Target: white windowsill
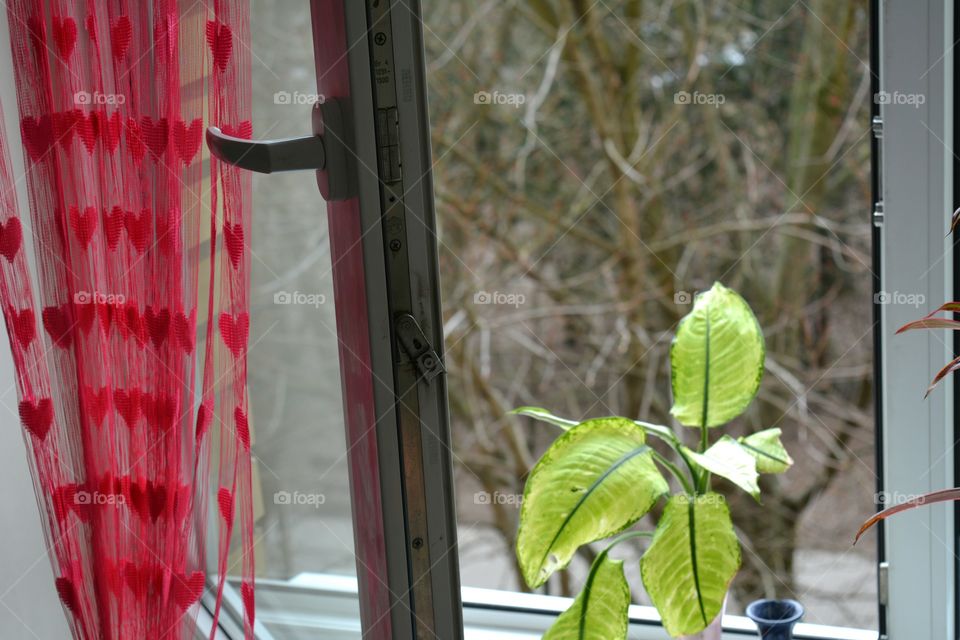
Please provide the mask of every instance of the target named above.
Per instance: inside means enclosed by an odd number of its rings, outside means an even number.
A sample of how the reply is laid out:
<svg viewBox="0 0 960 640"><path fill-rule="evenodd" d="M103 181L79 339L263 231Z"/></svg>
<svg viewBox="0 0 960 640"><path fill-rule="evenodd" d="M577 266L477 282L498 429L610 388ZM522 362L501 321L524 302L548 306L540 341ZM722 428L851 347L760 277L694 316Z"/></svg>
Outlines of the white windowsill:
<svg viewBox="0 0 960 640"><path fill-rule="evenodd" d="M290 630L289 637L321 637L337 640L357 639L361 638L357 594L357 583L355 577L312 573L303 573L289 581L261 580L257 582L258 602L257 621L267 628ZM566 598L465 587L462 591L464 607L465 636L467 640L538 640L550 625L555 616L567 608L572 600ZM800 623L795 630L797 640L877 640L877 632L857 629ZM659 617L652 607L635 605L630 608L631 627L629 637L633 640L669 640L659 624ZM725 616L724 621L724 640L757 638L753 623L741 616ZM274 637L288 637L283 631L277 630ZM230 615L230 607L225 607L224 614ZM209 629L209 616L203 619Z"/></svg>

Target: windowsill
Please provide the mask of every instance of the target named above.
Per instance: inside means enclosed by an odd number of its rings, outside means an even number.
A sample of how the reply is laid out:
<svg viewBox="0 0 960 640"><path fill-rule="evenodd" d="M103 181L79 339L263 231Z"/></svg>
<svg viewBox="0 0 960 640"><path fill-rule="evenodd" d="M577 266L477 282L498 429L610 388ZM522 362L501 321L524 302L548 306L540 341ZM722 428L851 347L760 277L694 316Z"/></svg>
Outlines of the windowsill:
<svg viewBox="0 0 960 640"><path fill-rule="evenodd" d="M258 607L257 620L268 632L264 637L282 638L322 637L334 640L353 640L361 637L357 597L357 583L355 577L312 573L303 573L289 581L257 580ZM539 640L557 614L569 607L571 599L549 596L464 587L462 591L464 607L465 639L470 640ZM797 640L877 640L878 634L874 631L801 623L794 629ZM661 630L659 617L653 607L634 605L630 607L630 639L635 640L667 640L668 636ZM742 616L725 616L724 621L724 639L757 638L753 623ZM229 616L232 608L225 606L224 614Z"/></svg>

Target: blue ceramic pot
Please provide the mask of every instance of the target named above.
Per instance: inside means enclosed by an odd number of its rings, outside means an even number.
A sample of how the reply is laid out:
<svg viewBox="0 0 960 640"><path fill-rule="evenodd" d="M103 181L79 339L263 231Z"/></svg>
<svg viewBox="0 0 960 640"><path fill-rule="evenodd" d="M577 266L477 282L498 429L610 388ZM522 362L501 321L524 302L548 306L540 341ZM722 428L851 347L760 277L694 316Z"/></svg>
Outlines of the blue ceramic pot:
<svg viewBox="0 0 960 640"><path fill-rule="evenodd" d="M746 615L757 625L760 636L763 640L793 640L793 627L803 616L804 610L801 604L794 600L783 600L765 599L752 602L746 609Z"/></svg>

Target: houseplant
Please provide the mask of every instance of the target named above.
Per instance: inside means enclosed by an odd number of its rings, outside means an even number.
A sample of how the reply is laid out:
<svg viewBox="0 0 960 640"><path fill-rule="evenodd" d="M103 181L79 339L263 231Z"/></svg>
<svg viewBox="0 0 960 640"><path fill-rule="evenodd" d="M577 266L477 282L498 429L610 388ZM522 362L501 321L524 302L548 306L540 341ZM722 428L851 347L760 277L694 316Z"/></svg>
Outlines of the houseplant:
<svg viewBox="0 0 960 640"><path fill-rule="evenodd" d="M644 585L668 632L673 637L701 633L721 614L728 587L740 565L740 547L724 496L711 489L712 475L721 476L759 500L758 473L783 473L793 463L780 441L780 429L772 428L736 439L726 434L712 438L712 433L744 412L757 393L764 368L764 344L761 330L748 304L735 292L718 283L695 299L692 310L680 322L671 347L672 415L680 425L699 430L696 447L687 447L681 434L669 427L616 416L577 422L558 417L543 409L524 407L514 412L551 423L564 431L542 456L529 475L525 488L515 551L525 580L532 589L542 585L557 571L566 567L580 546L609 538L607 546L595 557L580 594L544 636L546 640L626 639L630 593L621 562L610 555L618 543L637 537L651 538L639 564ZM630 529L663 497L666 502L654 532ZM662 442L672 455L668 457L649 444L648 437ZM662 469L675 478L679 491L673 494Z"/></svg>

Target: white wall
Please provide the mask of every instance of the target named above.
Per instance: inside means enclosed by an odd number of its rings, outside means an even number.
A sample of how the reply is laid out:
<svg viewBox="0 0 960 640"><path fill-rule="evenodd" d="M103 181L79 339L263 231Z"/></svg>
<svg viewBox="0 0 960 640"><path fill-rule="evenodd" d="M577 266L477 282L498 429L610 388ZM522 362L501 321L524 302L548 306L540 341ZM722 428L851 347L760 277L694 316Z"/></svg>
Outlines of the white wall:
<svg viewBox="0 0 960 640"><path fill-rule="evenodd" d="M0 637L4 640L63 640L70 637L63 611L53 586L53 575L44 547L38 511L27 466L25 448L17 415L17 400L12 363L5 329L0 322ZM5 6L0 6L0 97L5 117L6 135L10 148L22 216L26 218L26 187L19 145L20 138Z"/></svg>

